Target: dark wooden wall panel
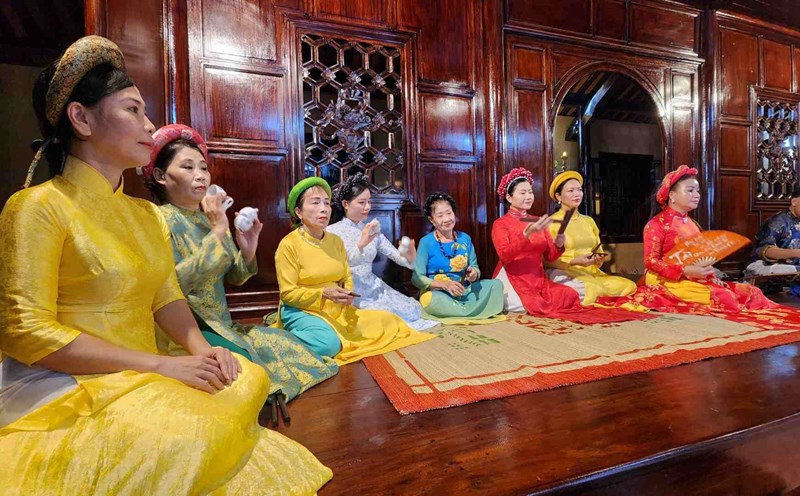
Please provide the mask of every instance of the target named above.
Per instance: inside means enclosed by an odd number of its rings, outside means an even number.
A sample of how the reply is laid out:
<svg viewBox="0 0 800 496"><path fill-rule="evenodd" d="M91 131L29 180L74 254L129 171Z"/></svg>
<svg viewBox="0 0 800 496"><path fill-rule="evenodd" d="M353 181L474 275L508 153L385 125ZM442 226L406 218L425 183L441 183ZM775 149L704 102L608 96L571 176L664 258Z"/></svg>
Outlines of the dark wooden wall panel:
<svg viewBox="0 0 800 496"><path fill-rule="evenodd" d="M281 77L210 67L206 67L203 75L206 89L205 99L208 104L206 111L206 122L207 140L212 141L240 141L257 146L280 147L284 146L284 128L283 121L284 109Z"/></svg>
<svg viewBox="0 0 800 496"><path fill-rule="evenodd" d="M398 22L400 29L419 30L418 45L420 49L418 56L419 78L424 81L437 82L459 83L469 89L473 89L475 82L475 50L479 49L480 45L467 42L475 37L473 26L479 14L478 8L481 2L464 2L460 0L440 0L425 2L418 0L398 0Z"/></svg>
<svg viewBox="0 0 800 496"><path fill-rule="evenodd" d="M201 132L209 143L213 181L225 189L237 201L229 213L233 214L237 207L250 206L259 208L259 217L266 227L260 237L258 254L259 272L242 287L229 288L229 301L237 317L258 316L276 303L278 291L274 262L274 252L280 240L289 230L289 216L285 209L285 198L296 174L292 167L292 152L287 135L291 130L286 121L286 115L292 101L292 94L286 84L286 75L289 71L281 42L285 40L283 10L276 9L274 2L267 0L234 0L223 2L207 0L187 0L186 21L188 29L188 71L179 69L175 79L187 78L190 124ZM296 2L284 1L282 6L297 6Z"/></svg>
<svg viewBox="0 0 800 496"><path fill-rule="evenodd" d="M625 0L597 0L595 4L596 14L596 34L601 37L606 37L618 40L625 40L626 36L627 16Z"/></svg>
<svg viewBox="0 0 800 496"><path fill-rule="evenodd" d="M260 271L240 289L252 291L277 290L274 257L274 253L280 241L290 230L290 221L286 206L285 199L290 186L285 160L282 156L221 153L210 153L210 169L214 183L223 187L235 200L234 206L227 211L232 226L234 212L245 205L259 209L259 218L266 224L260 235L257 257Z"/></svg>
<svg viewBox="0 0 800 496"><path fill-rule="evenodd" d="M546 149L548 140L552 139L552 133L547 133L547 120L545 96L544 91L515 90L511 104L510 129L511 141L511 163L508 168L519 167L524 167L532 171L534 179L533 189L535 197L533 210L542 213L546 212L549 200L546 192L549 185L550 168L546 159Z"/></svg>
<svg viewBox="0 0 800 496"><path fill-rule="evenodd" d="M751 130L749 125L733 124L727 124L723 123L720 127L720 137L719 141L720 151L720 167L733 169L750 170L750 147L749 145Z"/></svg>
<svg viewBox="0 0 800 496"><path fill-rule="evenodd" d="M148 115L157 127L166 123L165 72L164 48L160 35L162 31L162 0L144 0L134 3L121 0L106 0L107 7L112 14L106 16L105 35L117 43L125 55L126 68L134 75L134 81L142 94L146 103Z"/></svg>
<svg viewBox="0 0 800 496"><path fill-rule="evenodd" d="M568 31L585 34L589 34L591 25L591 0L563 0L556 2L549 0L508 0L506 4L507 19L510 23L533 26L544 27L552 29Z"/></svg>
<svg viewBox="0 0 800 496"><path fill-rule="evenodd" d="M316 0L317 14L321 17L340 18L352 22L363 22L372 24L387 25L390 23L390 6L391 2L388 0L372 0L368 2L360 2L349 0Z"/></svg>
<svg viewBox="0 0 800 496"><path fill-rule="evenodd" d="M689 13L649 3L645 4L634 3L631 8L631 42L647 45L672 47L685 50L689 52L697 52L696 27L699 16L695 13Z"/></svg>
<svg viewBox="0 0 800 496"><path fill-rule="evenodd" d="M793 79L792 92L800 92L800 47L795 46L793 50Z"/></svg>
<svg viewBox="0 0 800 496"><path fill-rule="evenodd" d="M695 102L694 87L695 78L693 74L672 74L672 100L677 103L689 104Z"/></svg>
<svg viewBox="0 0 800 496"><path fill-rule="evenodd" d="M157 128L169 121L170 108L167 92L167 79L168 75L163 36L164 25L161 0L146 0L136 3L127 2L122 0L91 0L86 2L86 7L91 19L87 26L87 34L98 34L109 38L119 45L125 56L126 66L145 102L148 116ZM150 199L150 195L141 178L132 169L124 173L124 191L130 195Z"/></svg>
<svg viewBox="0 0 800 496"><path fill-rule="evenodd" d="M302 11L305 0L273 0L273 4L277 7L283 7L297 11Z"/></svg>
<svg viewBox="0 0 800 496"><path fill-rule="evenodd" d="M756 95L769 91L783 101L800 102L800 94L788 93L797 89L797 58L792 56L800 42L800 32L789 30L726 12L716 12L711 15L711 33L709 57L711 61L710 95L718 95L709 102L713 118L709 131L708 162L715 167L717 184L713 201L715 218L714 227L732 230L752 238L756 234L760 221L787 207L788 201L756 200L755 128L757 116L754 115ZM738 269L744 266L748 253L744 250L725 260L727 268Z"/></svg>
<svg viewBox="0 0 800 496"><path fill-rule="evenodd" d="M205 55L209 57L232 57L250 59L272 60L276 59L276 50L275 37L276 33L272 3L268 0L203 0L201 5L202 13L202 28L201 35Z"/></svg>
<svg viewBox="0 0 800 496"><path fill-rule="evenodd" d="M676 52L691 56L699 55L700 45L699 36L702 10L686 5L658 0L563 0L556 2L548 0L507 0L505 4L506 22L509 27L534 34L544 31L558 35L563 33L582 38L593 44L597 38L613 44L623 42L618 48L628 49L632 45L667 53Z"/></svg>
<svg viewBox="0 0 800 496"><path fill-rule="evenodd" d="M769 39L762 39L762 50L764 77L764 86L766 87L788 91L792 91L792 46L768 40Z"/></svg>
<svg viewBox="0 0 800 496"><path fill-rule="evenodd" d="M752 238L754 232L758 229L760 222L759 213L751 211L749 204L750 192L750 175L738 175L726 174L721 176L719 187L723 193L718 200L722 209L721 224L726 229Z"/></svg>
<svg viewBox="0 0 800 496"><path fill-rule="evenodd" d="M424 162L419 165L423 171L423 197L438 191L446 192L452 196L457 204L457 216L458 220L456 229L464 231L474 237L474 232L470 228L476 221L475 189L474 185L476 180L474 163L440 162ZM422 226L423 232L429 232L427 226Z"/></svg>
<svg viewBox="0 0 800 496"><path fill-rule="evenodd" d="M398 0L397 5L397 29L415 33L413 42L416 73L416 102L410 110L416 121L416 146L412 151L414 158L406 162L415 170L412 175L417 186L411 190L411 202L400 210L402 229L421 236L431 229L426 221L418 212L427 195L440 189L454 195L459 205L459 228L470 234L475 240L479 259L484 266L493 255L487 247L489 241L478 234L487 231L487 208L478 208L488 200L482 190L491 190L492 178L484 158L484 131L479 106L483 97L480 93L483 66L479 55L485 47L483 42L484 36L480 29L485 1L442 0L434 2L425 2L418 0ZM455 190L471 183L470 194ZM454 176L451 184L444 180L448 175Z"/></svg>
<svg viewBox="0 0 800 496"><path fill-rule="evenodd" d="M538 50L523 48L512 50L512 57L513 77L514 81L522 80L534 83L544 83L545 79L545 55L544 50L538 49Z"/></svg>
<svg viewBox="0 0 800 496"><path fill-rule="evenodd" d="M685 164L690 166L697 165L697 153L698 149L695 146L693 137L695 129L695 121L693 117L693 111L689 109L675 108L672 113L672 141L673 165Z"/></svg>
<svg viewBox="0 0 800 496"><path fill-rule="evenodd" d="M420 149L422 153L428 153L435 152L456 155L473 155L475 150L474 124L472 120L471 98L435 95L420 95L421 106L420 117L421 122Z"/></svg>
<svg viewBox="0 0 800 496"><path fill-rule="evenodd" d="M749 86L758 83L758 42L755 36L739 32L724 30L721 34L720 46L721 56L721 83L719 87L721 98L721 113L725 115L748 117L750 112L749 91Z"/></svg>

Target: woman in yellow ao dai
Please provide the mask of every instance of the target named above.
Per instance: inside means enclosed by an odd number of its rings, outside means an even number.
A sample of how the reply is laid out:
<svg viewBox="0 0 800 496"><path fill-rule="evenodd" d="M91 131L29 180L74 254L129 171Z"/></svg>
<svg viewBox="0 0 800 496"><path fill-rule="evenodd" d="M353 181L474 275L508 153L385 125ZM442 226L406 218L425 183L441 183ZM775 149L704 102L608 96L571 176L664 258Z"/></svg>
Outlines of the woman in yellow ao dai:
<svg viewBox="0 0 800 496"><path fill-rule="evenodd" d="M601 247L596 250L596 254L592 256L592 251L600 245L599 229L591 217L578 213L577 209L583 200L583 178L577 171L565 171L554 178L550 188L550 197L560 205L560 209L550 217L554 220L549 227L552 237L556 236L561 224L567 211L571 209L575 211L564 233L566 237L564 253L553 262L546 262L548 276L555 282L569 286L576 290L581 297L583 305L592 305L600 296L626 296L636 291L636 283L623 277L607 275L599 267L609 259L607 254Z"/></svg>
<svg viewBox="0 0 800 496"><path fill-rule="evenodd" d="M41 75L33 93L53 180L13 195L0 216L0 344L3 387L0 391L0 412L6 417L0 429L0 492L4 495L198 495L313 495L332 475L303 447L276 432L260 428L255 420L266 398L270 381L262 368L221 348L211 348L199 331L178 285L166 225L155 204L123 194L122 171L148 162L154 127L145 115L143 99L126 74L119 49L107 39L94 36L81 39ZM156 345L155 322L190 353L182 357L159 356Z"/></svg>

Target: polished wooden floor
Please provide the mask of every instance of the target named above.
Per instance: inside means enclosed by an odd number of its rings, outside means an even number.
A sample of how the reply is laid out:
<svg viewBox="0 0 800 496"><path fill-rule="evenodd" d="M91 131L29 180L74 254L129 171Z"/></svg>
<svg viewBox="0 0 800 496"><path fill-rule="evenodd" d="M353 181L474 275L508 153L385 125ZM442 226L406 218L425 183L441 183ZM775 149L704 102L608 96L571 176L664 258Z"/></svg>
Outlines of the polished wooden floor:
<svg viewBox="0 0 800 496"><path fill-rule="evenodd" d="M786 494L800 487L800 343L764 350L552 390L406 416L397 413L361 363L343 367L338 376L302 395L289 405L292 423L278 430L306 446L334 472L334 478L319 495L519 495L526 494L693 495L741 495Z"/></svg>

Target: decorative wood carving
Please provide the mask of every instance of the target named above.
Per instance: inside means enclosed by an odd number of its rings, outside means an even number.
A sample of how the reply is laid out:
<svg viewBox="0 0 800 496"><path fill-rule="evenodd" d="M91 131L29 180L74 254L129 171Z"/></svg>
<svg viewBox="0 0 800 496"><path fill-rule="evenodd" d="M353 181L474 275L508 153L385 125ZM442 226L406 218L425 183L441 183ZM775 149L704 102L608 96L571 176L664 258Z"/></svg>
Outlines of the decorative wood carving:
<svg viewBox="0 0 800 496"><path fill-rule="evenodd" d="M755 176L756 188L755 195L758 200L789 200L793 189L797 184L798 170L798 105L797 101L788 102L767 98L758 98L756 105L756 169Z"/></svg>
<svg viewBox="0 0 800 496"><path fill-rule="evenodd" d="M401 47L328 37L305 33L300 38L302 58L300 62L303 84L304 139L304 171L306 176L322 176L333 186L358 171L366 174L374 191L399 194L405 188L402 75Z"/></svg>

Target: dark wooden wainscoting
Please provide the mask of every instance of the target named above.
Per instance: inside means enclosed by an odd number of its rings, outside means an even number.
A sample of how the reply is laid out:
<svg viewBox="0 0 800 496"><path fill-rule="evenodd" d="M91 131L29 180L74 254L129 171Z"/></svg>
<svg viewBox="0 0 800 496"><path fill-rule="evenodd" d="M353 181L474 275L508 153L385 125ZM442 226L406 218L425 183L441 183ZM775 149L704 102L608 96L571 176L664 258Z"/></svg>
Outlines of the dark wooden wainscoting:
<svg viewBox="0 0 800 496"><path fill-rule="evenodd" d="M716 173L711 179L709 195L713 201L713 225L753 237L762 222L775 213L788 207L789 199L786 195L776 194L763 183L775 183L789 188L798 182L797 142L795 137L790 165L792 175L778 173L782 167L775 160L766 181L761 180L759 152L772 153L773 147L764 142L764 136L759 135L759 100L797 107L800 102L799 81L800 32L726 12L714 12L709 15L708 33L709 43L706 73L709 80L708 95L709 99L708 162L717 164ZM746 248L726 261L727 267L740 267L749 253ZM795 113L795 134L797 118Z"/></svg>
<svg viewBox="0 0 800 496"><path fill-rule="evenodd" d="M291 184L306 173L298 35L304 33L391 44L403 49L403 189L377 201L376 214L395 240L403 234L418 236L429 229L418 208L426 195L439 189L451 192L459 203L460 228L474 236L484 274L497 262L489 237L491 224L503 210L494 190L499 176L514 166L528 167L535 176L536 211L553 208L545 195L554 171L553 133L558 107L575 84L598 70L621 74L641 85L656 110L663 139L663 166L666 171L684 163L699 167L707 196L696 216L703 227L729 229L752 237L763 218L787 206L786 199L771 192L796 179L797 148L793 148L793 177L783 171L759 169L764 153L775 165L788 156L771 152L759 130L759 111L771 114L780 105L798 104L800 31L720 9L725 2L656 0L435 0L230 0L150 0L134 3L117 0L86 0L87 30L109 36L120 44L156 124L179 121L198 127L209 141L215 176L237 201L259 207L269 228L262 233L259 275L242 288L229 288L236 308L274 307L277 288L270 257L288 227L284 199ZM761 2L741 1L733 8L752 14ZM137 178L129 176L126 186L133 194L145 195ZM727 268L740 267L745 253L732 259ZM402 279L404 271L389 271L387 277Z"/></svg>
<svg viewBox="0 0 800 496"><path fill-rule="evenodd" d="M404 234L419 236L429 229L419 210L426 195L439 190L448 191L458 200L459 228L474 235L484 272L490 272L493 256L487 233L498 209L493 193L498 153L486 154L487 143L496 149L499 137L488 137L486 122L496 124L497 102L489 102L487 86L492 85L497 101L498 79L488 80L486 67L502 68L499 46L502 22L497 1L347 0L238 0L223 2L208 0L147 1L135 4L118 0L89 0L88 30L114 38L126 53L128 65L146 98L153 119L158 125L176 121L190 123L208 139L213 177L241 204L257 207L266 225L259 244L259 274L241 288L230 288L231 303L237 316L251 316L277 303L277 284L271 255L289 228L285 199L292 184L305 175L302 93L303 76L299 64L299 38L303 33L396 46L402 51L403 167L399 173L402 192L376 198L374 214L394 242ZM131 193L146 196L134 175L125 183ZM391 269L384 274L399 283L403 277L402 271ZM492 63L486 63L486 53L498 52ZM387 264L377 263L376 270L382 271Z"/></svg>

